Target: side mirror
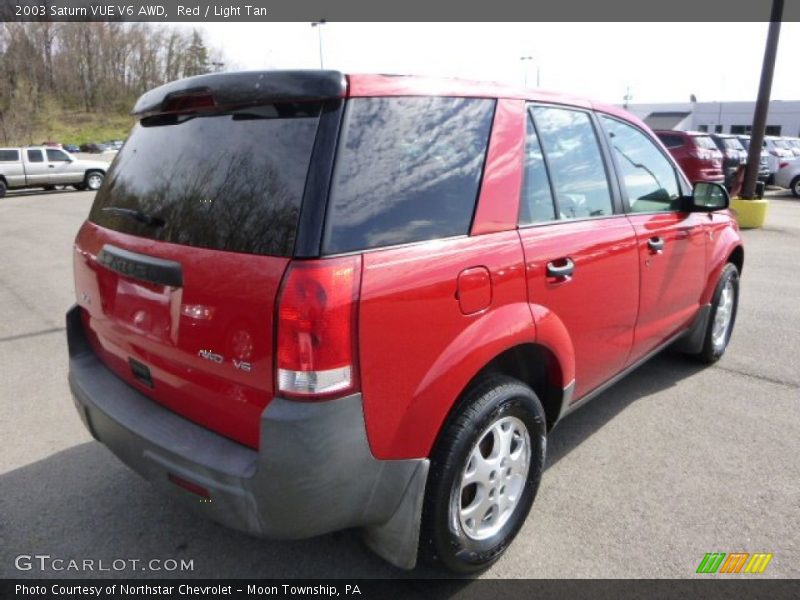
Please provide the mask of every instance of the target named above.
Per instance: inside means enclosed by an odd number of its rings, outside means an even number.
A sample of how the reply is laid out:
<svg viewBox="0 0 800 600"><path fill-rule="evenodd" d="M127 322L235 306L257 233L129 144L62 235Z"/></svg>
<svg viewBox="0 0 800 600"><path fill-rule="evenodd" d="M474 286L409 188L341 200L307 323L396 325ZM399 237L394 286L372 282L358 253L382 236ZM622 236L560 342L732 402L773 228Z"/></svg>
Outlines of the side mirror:
<svg viewBox="0 0 800 600"><path fill-rule="evenodd" d="M690 210L694 212L709 212L726 209L730 206L730 198L728 192L724 186L718 183L706 182L696 182L693 187Z"/></svg>

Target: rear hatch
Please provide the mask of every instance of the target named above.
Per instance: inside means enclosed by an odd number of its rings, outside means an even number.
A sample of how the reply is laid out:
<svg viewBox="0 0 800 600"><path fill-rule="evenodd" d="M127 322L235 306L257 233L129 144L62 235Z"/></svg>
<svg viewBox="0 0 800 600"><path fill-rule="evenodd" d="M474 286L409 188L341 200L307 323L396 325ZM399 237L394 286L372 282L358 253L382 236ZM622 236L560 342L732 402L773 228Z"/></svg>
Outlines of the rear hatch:
<svg viewBox="0 0 800 600"><path fill-rule="evenodd" d="M220 75L179 82L147 94L137 104L140 120L115 160L76 240L74 262L76 292L87 334L98 356L112 371L148 397L195 422L248 446L258 447L260 414L273 396L273 316L279 285L293 251L303 197L325 96L343 94L343 78L337 89L335 73L299 74L300 82L284 74ZM326 78L325 86L315 85L314 77Z"/></svg>

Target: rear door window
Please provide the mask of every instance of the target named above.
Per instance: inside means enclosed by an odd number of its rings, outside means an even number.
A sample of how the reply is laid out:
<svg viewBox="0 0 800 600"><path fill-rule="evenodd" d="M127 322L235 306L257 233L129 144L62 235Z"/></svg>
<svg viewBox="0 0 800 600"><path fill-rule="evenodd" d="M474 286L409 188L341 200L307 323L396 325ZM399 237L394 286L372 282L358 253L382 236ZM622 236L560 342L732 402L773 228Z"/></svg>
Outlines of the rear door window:
<svg viewBox="0 0 800 600"><path fill-rule="evenodd" d="M319 102L256 106L219 114L150 117L142 120L117 156L95 201L89 217L92 222L122 232L163 241L220 250L288 257L293 251L300 207L321 108Z"/></svg>
<svg viewBox="0 0 800 600"><path fill-rule="evenodd" d="M33 150L29 149L27 152L27 158L28 162L34 163L39 162L44 162L42 151L37 149Z"/></svg>
<svg viewBox="0 0 800 600"><path fill-rule="evenodd" d="M542 106L535 106L532 110L550 170L550 176L561 219L570 219L609 216L613 214L612 198L604 163L596 133L589 114L583 111Z"/></svg>
<svg viewBox="0 0 800 600"><path fill-rule="evenodd" d="M326 253L338 253L467 234L473 216L495 104L494 100L444 97L382 97L351 99L348 103L343 132L339 144L330 197L323 248Z"/></svg>

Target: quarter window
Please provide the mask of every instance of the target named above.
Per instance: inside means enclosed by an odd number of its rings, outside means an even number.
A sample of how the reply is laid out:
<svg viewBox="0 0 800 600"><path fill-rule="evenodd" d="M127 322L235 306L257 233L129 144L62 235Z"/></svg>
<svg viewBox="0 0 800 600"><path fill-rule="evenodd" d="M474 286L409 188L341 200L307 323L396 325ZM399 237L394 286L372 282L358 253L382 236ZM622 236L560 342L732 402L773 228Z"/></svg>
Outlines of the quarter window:
<svg viewBox="0 0 800 600"><path fill-rule="evenodd" d="M623 187L626 191L631 212L645 212L679 210L680 190L675 169L665 156L647 136L636 128L609 117L603 116L602 121L610 139L610 144L622 179Z"/></svg>
<svg viewBox="0 0 800 600"><path fill-rule="evenodd" d="M537 106L532 109L541 141L550 169L550 176L561 219L570 219L608 216L613 214L613 204L600 147L589 114L583 111Z"/></svg>
<svg viewBox="0 0 800 600"><path fill-rule="evenodd" d="M494 100L444 97L378 97L350 99L336 162L323 246L326 253L337 253L467 234L472 219L494 110Z"/></svg>
<svg viewBox="0 0 800 600"><path fill-rule="evenodd" d="M14 162L19 160L19 154L17 150L0 150L0 162Z"/></svg>

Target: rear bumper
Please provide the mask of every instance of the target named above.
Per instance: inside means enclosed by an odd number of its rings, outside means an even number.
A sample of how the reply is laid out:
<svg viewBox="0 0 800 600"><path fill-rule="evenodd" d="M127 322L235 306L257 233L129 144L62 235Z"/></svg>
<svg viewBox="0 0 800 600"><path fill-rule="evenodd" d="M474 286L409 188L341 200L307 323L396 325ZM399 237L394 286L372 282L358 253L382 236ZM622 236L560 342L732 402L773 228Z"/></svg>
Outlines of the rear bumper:
<svg viewBox="0 0 800 600"><path fill-rule="evenodd" d="M421 505L428 468L428 459L385 461L375 459L368 446L360 393L330 402L304 403L274 398L261 417L261 442L259 451L248 448L197 425L155 403L115 376L94 354L84 336L79 310L76 306L66 315L70 355L69 380L75 405L89 432L129 466L163 492L193 511L232 528L263 537L278 539L305 538L351 527L366 527L368 540L377 552L401 568L412 568L415 563ZM208 490L208 500L170 482L170 474Z"/></svg>

